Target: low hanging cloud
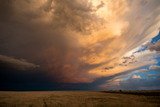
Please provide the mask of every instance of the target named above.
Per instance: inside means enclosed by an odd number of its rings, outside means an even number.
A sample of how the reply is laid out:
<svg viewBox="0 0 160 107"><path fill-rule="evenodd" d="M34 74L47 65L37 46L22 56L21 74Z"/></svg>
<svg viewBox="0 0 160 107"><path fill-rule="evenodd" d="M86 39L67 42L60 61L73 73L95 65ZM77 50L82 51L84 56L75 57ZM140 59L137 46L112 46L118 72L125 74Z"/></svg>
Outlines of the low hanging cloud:
<svg viewBox="0 0 160 107"><path fill-rule="evenodd" d="M2 55L0 55L0 63L1 69L4 68L10 68L12 70L17 70L22 71L33 70L39 67L40 66L29 62L28 62L24 59L15 59L15 58Z"/></svg>

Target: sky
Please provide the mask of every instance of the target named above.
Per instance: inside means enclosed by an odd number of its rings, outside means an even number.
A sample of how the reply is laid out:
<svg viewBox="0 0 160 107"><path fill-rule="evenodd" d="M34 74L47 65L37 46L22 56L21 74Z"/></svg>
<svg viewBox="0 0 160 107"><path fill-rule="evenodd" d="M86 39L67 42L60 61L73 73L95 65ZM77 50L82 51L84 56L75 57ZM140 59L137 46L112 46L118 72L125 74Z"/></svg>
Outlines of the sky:
<svg viewBox="0 0 160 107"><path fill-rule="evenodd" d="M0 78L0 90L121 90L155 90L160 89L160 0L0 0Z"/></svg>

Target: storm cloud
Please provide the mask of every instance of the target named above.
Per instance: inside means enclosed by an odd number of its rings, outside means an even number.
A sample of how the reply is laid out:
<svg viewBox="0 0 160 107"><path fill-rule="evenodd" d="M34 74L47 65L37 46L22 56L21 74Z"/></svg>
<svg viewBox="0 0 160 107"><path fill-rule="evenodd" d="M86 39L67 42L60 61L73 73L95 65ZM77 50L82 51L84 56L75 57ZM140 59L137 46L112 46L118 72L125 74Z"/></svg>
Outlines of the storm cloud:
<svg viewBox="0 0 160 107"><path fill-rule="evenodd" d="M133 62L138 61L134 58L129 60L126 66L119 66L121 58L127 53L140 45L154 36L154 32L156 31L160 23L159 19L160 3L158 0L141 0L137 1L129 0L74 0L10 0L1 0L0 5L0 64L5 63L9 69L6 71L10 71L13 69L19 71L32 71L34 68L36 72L29 73L26 80L32 77L38 83L42 80L44 85L46 82L50 84L61 83L65 84L66 83L76 87L76 82L79 88L81 85L94 85L95 82L103 77L110 79L110 76L125 72L128 70L137 68L149 64L146 62L135 65L130 60L134 60ZM158 43L151 47L149 49L159 51L159 45ZM25 74L19 74L16 71L15 75L18 75L19 82ZM3 75L4 71L0 71ZM103 84L103 80L100 84ZM97 83L95 87L97 87Z"/></svg>

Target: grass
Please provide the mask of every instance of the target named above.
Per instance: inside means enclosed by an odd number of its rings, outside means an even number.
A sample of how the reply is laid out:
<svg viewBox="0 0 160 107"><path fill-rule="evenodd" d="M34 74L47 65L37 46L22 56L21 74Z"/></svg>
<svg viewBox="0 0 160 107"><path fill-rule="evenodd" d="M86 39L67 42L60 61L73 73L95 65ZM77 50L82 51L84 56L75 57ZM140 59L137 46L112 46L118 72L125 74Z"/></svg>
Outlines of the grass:
<svg viewBox="0 0 160 107"><path fill-rule="evenodd" d="M159 107L160 105L160 91L105 91L101 92L81 91L46 91L42 92L38 91L32 92L7 92L1 91L0 94L0 107L111 107L136 107L134 106L141 107Z"/></svg>

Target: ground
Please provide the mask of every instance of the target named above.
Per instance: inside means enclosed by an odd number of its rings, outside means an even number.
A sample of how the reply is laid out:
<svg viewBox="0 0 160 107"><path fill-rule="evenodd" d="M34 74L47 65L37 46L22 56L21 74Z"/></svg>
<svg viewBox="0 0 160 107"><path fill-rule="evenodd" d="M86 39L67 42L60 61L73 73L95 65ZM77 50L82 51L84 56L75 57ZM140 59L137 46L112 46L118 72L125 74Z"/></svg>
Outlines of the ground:
<svg viewBox="0 0 160 107"><path fill-rule="evenodd" d="M1 91L0 94L0 107L109 107L107 106L116 107L160 107L160 93L159 91L155 93L151 92L127 92L117 91L119 92L111 91L96 92L92 91L45 91L25 92L21 92Z"/></svg>

